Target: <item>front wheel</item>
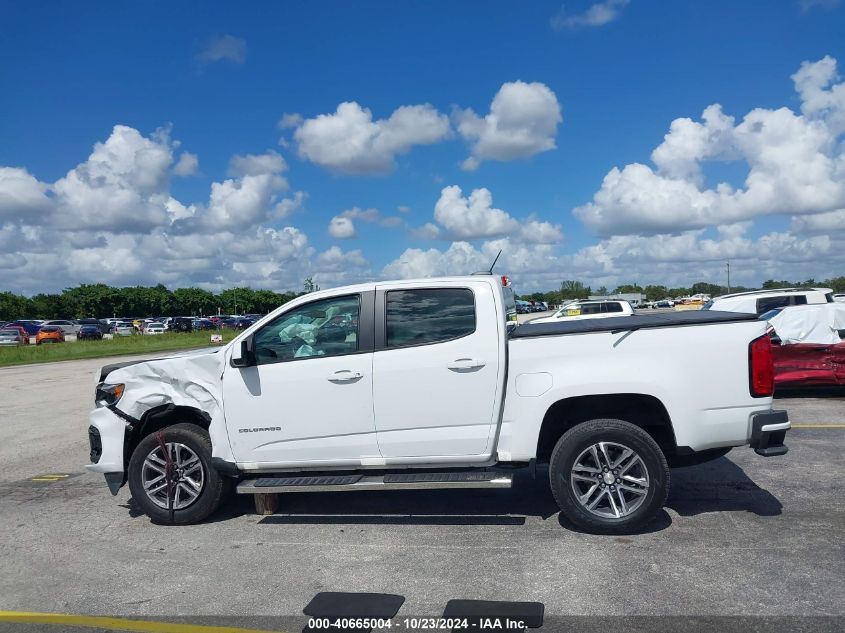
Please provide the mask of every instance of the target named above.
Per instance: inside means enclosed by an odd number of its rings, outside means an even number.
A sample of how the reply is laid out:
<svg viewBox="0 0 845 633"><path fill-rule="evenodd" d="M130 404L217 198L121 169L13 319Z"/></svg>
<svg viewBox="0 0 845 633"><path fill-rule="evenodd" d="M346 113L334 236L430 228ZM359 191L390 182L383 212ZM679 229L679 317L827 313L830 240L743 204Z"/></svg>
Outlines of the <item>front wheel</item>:
<svg viewBox="0 0 845 633"><path fill-rule="evenodd" d="M608 534L622 534L636 531L654 518L665 502L669 487L669 469L664 454L652 437L641 428L622 420L608 419L597 419L580 424L567 431L559 440L552 454L550 465L550 481L552 492L564 516L577 527L591 533Z"/></svg>
<svg viewBox="0 0 845 633"><path fill-rule="evenodd" d="M207 431L193 424L181 423L163 429L144 438L135 449L129 462L128 483L133 498L154 522L170 523L172 507L173 524L191 524L203 521L223 504L228 490L228 482L214 469L210 467L211 453L211 443Z"/></svg>

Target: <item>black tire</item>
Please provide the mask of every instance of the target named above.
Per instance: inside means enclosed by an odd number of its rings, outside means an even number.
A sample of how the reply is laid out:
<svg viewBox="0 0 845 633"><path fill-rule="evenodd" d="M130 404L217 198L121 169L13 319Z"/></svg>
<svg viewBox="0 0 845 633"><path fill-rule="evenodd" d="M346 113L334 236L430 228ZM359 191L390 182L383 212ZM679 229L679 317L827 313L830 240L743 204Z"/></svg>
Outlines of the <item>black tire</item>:
<svg viewBox="0 0 845 633"><path fill-rule="evenodd" d="M653 438L641 428L619 419L596 419L579 424L568 431L558 440L550 460L550 484L553 495L564 516L578 528L586 532L598 534L624 534L636 532L655 518L665 502L669 491L669 470L665 456ZM571 479L572 468L577 458L591 446L600 442L613 442L629 448L639 455L648 474L649 484L645 498L637 508L629 514L618 518L599 516L586 508L577 498Z"/></svg>
<svg viewBox="0 0 845 633"><path fill-rule="evenodd" d="M178 423L161 430L165 443L178 442L192 450L199 458L203 472L203 484L202 489L196 500L186 507L173 511L173 523L181 525L198 523L204 520L221 507L227 498L231 485L229 480L223 477L210 465L212 447L208 432L192 423ZM157 436L153 433L143 438L135 448L129 463L128 480L131 495L141 508L155 523L170 524L170 513L168 509L160 507L146 493L143 486L143 466L146 458L159 444Z"/></svg>

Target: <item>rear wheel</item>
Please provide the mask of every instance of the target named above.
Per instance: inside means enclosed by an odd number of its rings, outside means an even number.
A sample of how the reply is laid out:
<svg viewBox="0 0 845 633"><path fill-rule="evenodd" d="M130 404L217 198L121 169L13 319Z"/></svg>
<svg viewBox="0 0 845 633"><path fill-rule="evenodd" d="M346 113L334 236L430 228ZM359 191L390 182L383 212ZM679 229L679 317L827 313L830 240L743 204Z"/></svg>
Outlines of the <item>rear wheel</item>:
<svg viewBox="0 0 845 633"><path fill-rule="evenodd" d="M189 524L201 522L219 508L223 503L229 488L228 481L221 477L217 471L210 467L211 443L207 432L194 424L180 423L163 429L144 438L135 449L129 463L128 483L133 498L154 522L169 523L171 506L173 510L173 524Z"/></svg>
<svg viewBox="0 0 845 633"><path fill-rule="evenodd" d="M641 428L622 420L598 419L580 424L571 429L560 438L552 454L550 466L550 482L553 494L563 514L577 527L591 533L617 534L634 532L653 519L665 502L669 486L669 471L665 456L653 438Z"/></svg>

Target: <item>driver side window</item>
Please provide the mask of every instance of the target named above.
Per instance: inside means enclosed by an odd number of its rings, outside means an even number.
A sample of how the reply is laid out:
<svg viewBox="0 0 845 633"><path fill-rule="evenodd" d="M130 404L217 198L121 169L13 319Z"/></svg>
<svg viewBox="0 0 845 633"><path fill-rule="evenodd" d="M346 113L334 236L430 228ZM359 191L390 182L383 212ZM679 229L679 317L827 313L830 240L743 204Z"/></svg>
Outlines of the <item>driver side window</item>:
<svg viewBox="0 0 845 633"><path fill-rule="evenodd" d="M360 306L360 295L353 295L322 300L303 305L281 315L263 327L255 334L253 346L257 365L314 357L342 355L356 352L358 348L358 329Z"/></svg>

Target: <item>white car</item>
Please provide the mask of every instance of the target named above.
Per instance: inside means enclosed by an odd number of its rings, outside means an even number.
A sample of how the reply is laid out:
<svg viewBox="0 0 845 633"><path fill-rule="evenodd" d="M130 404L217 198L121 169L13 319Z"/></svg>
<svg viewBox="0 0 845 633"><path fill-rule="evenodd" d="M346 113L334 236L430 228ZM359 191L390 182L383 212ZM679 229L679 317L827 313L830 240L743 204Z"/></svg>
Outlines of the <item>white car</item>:
<svg viewBox="0 0 845 633"><path fill-rule="evenodd" d="M833 298L834 302L841 303L845 303L845 293L835 293L837 294L833 294Z"/></svg>
<svg viewBox="0 0 845 633"><path fill-rule="evenodd" d="M160 335L165 333L166 329L164 324L156 322L152 322L145 325L144 329L143 331L144 335Z"/></svg>
<svg viewBox="0 0 845 633"><path fill-rule="evenodd" d="M58 327L63 331L64 335L71 335L76 336L78 333L81 326L69 320L49 320L42 323L42 327L49 326Z"/></svg>
<svg viewBox="0 0 845 633"><path fill-rule="evenodd" d="M834 298L832 290L828 288L782 288L766 290L753 291L717 296L703 305L702 310L713 310L751 313L761 315L775 308L795 305L820 304L833 302Z"/></svg>
<svg viewBox="0 0 845 633"><path fill-rule="evenodd" d="M629 302L624 300L576 300L564 304L556 313L551 316L531 320L530 323L551 323L576 320L613 317L633 315L634 311Z"/></svg>
<svg viewBox="0 0 845 633"><path fill-rule="evenodd" d="M156 522L180 524L200 522L224 504L230 486L262 503L276 493L512 487L514 470L548 462L551 490L564 515L579 528L598 533L627 533L656 517L668 495L669 467L720 458L733 447L749 445L764 457L785 454L784 437L790 426L786 411L772 411L773 365L767 325L753 315L717 312L656 313L508 327L516 306L496 275L475 276L369 283L314 292L296 298L251 325L226 346L159 359L117 363L100 369L88 433L91 453L90 471L102 473L113 495L127 482L135 502ZM680 350L695 349L695 363Z"/></svg>
<svg viewBox="0 0 845 633"><path fill-rule="evenodd" d="M124 322L115 322L113 326L114 334L117 336L132 336L137 332L132 322L126 321Z"/></svg>
<svg viewBox="0 0 845 633"><path fill-rule="evenodd" d="M18 329L5 329L0 326L0 346L15 346L27 344L27 339Z"/></svg>

